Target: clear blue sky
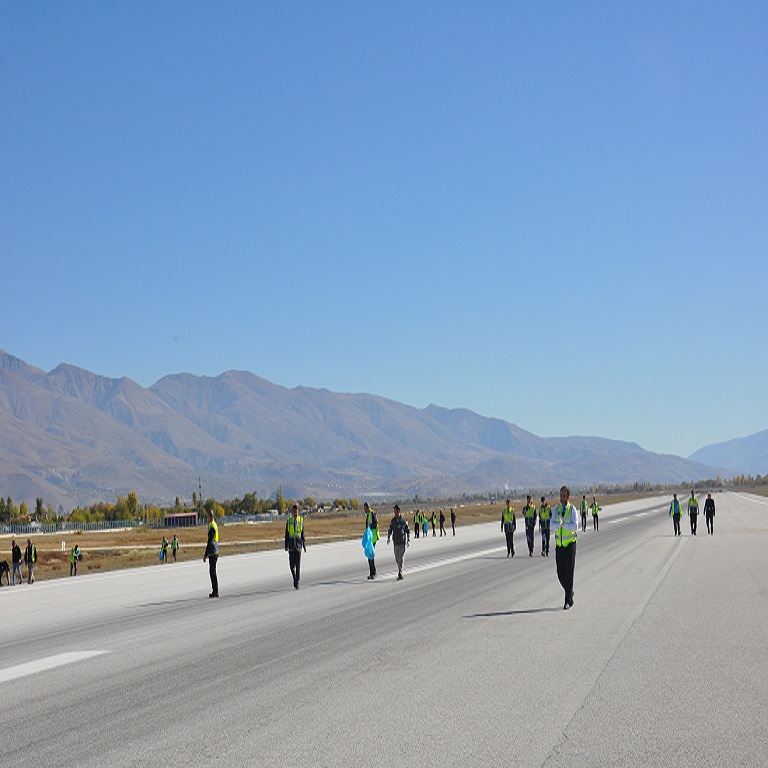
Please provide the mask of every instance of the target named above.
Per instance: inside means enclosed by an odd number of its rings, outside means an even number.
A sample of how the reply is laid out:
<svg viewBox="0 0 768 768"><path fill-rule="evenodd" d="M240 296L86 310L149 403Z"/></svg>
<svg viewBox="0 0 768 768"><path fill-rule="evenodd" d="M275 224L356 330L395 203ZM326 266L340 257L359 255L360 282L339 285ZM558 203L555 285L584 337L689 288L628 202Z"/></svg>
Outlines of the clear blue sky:
<svg viewBox="0 0 768 768"><path fill-rule="evenodd" d="M146 387L170 372L213 376L230 369L246 369L278 384L377 394L419 407L433 403L502 418L540 435L593 435L635 441L649 450L687 455L703 445L766 429L768 234L768 9L764 2L385 2L0 2L0 260L3 290L0 348L48 371L63 361L109 377L128 376Z"/></svg>

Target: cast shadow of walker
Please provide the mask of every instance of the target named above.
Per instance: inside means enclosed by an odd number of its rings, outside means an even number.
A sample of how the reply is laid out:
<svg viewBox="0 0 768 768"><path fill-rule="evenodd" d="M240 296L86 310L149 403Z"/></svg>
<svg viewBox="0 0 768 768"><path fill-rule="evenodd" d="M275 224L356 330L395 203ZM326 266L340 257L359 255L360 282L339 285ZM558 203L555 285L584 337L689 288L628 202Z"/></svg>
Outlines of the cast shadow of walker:
<svg viewBox="0 0 768 768"><path fill-rule="evenodd" d="M547 608L513 610L500 612L478 613L465 616L463 618L467 619L484 618L490 618L534 614L546 612L562 611L562 609L551 607Z"/></svg>

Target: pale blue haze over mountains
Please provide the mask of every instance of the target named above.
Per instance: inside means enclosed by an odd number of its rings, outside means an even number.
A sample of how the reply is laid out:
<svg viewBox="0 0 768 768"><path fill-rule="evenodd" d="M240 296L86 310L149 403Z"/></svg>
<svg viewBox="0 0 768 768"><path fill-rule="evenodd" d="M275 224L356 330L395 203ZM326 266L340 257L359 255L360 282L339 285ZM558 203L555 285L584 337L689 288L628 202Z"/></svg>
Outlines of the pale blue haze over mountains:
<svg viewBox="0 0 768 768"><path fill-rule="evenodd" d="M304 387L286 389L246 371L230 371L215 377L169 374L147 389L128 378L112 379L63 363L48 373L0 350L0 489L18 501L33 501L38 496L55 505L107 501L136 490L141 501L169 503L177 496L189 501L201 476L206 497L231 498L252 492L264 497L274 494L279 484L287 496L320 498L398 496L405 498L552 488L566 481L574 486L635 482L686 482L715 477L721 470L684 458L647 452L636 444L593 437L541 438L503 420L479 416L468 409L446 409L433 404L422 410L371 394L341 394Z"/></svg>

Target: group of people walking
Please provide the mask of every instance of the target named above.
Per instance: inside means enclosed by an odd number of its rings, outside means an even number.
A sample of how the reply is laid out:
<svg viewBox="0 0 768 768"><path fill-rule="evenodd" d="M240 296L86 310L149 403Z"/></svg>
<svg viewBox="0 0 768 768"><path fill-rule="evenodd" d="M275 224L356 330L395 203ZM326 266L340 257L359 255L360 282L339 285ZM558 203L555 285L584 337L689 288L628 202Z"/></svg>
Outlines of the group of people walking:
<svg viewBox="0 0 768 768"><path fill-rule="evenodd" d="M174 562L176 562L180 544L175 533L170 544L164 535L162 539L160 553L160 560L164 563L168 563L168 550L171 550Z"/></svg>
<svg viewBox="0 0 768 768"><path fill-rule="evenodd" d="M414 538L418 539L422 535L427 538L430 524L431 525L433 537L437 536L437 524L439 519L439 523L440 537L447 536L445 525L447 519L442 509L439 510L439 518L437 512L433 511L430 515L417 509L413 514ZM452 507L450 510L450 517L453 534L455 537L455 531L456 515Z"/></svg>
<svg viewBox="0 0 768 768"><path fill-rule="evenodd" d="M560 490L560 502L553 511L547 502L545 496L541 496L538 511L529 494L526 498L526 503L522 510L529 553L529 557L533 557L535 538L535 526L538 517L541 536L541 557L549 557L550 541L553 519L555 524L556 564L558 579L564 591L564 609L568 610L574 604L573 583L575 566L576 543L578 524L578 519L575 507L570 502L570 489L563 485ZM506 538L507 558L514 558L514 533L516 529L516 514L509 498L507 499L501 518L501 529ZM593 498L594 515L596 519L600 508ZM585 496L581 505L586 509ZM582 531L586 524L582 519Z"/></svg>
<svg viewBox="0 0 768 768"><path fill-rule="evenodd" d="M9 569L7 561L2 561L2 569L0 569L0 587L2 584L2 576L5 574L8 586L20 584L24 582L22 571L22 554L20 546L12 538L11 548L12 573L9 573ZM35 580L34 575L34 568L37 561L37 550L35 545L28 538L26 548L23 555L23 562L27 569L27 584L33 584Z"/></svg>
<svg viewBox="0 0 768 768"><path fill-rule="evenodd" d="M699 511L699 504L694 490L692 490L688 502L688 512L691 531L691 535L697 535L697 526ZM675 492L672 501L670 505L669 514L673 521L674 536L681 535L680 524L682 513L681 504ZM710 491L707 495L703 511L705 516L708 534L713 536L714 528L715 504Z"/></svg>
<svg viewBox="0 0 768 768"><path fill-rule="evenodd" d="M522 509L525 526L526 540L530 558L534 554L536 522L538 518L541 537L541 557L548 557L550 552L550 545L552 510L545 497L541 495L540 504L538 511L530 495L526 495L526 505ZM516 529L516 517L514 509L508 498L501 519L501 531L505 534L508 558L514 557L514 533ZM591 512L593 519L593 528L596 532L599 528L598 517L600 509L594 496L591 505L587 506L586 497L583 495L581 505L581 525L582 531L586 531L586 522L587 508Z"/></svg>

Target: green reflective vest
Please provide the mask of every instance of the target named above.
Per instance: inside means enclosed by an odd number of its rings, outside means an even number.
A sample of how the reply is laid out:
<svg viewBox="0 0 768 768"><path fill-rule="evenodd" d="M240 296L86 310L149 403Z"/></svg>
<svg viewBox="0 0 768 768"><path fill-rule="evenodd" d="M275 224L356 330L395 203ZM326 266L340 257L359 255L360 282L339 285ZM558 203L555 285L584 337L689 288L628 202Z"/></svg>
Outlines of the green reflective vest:
<svg viewBox="0 0 768 768"><path fill-rule="evenodd" d="M367 516L366 524L371 530L372 541L374 545L375 545L379 538L379 534L378 523L373 528L372 525L374 515L373 511L369 509Z"/></svg>
<svg viewBox="0 0 768 768"><path fill-rule="evenodd" d="M295 519L292 515L288 520L287 529L291 548L296 549L301 549L301 537L304 525L304 521L302 517L298 515Z"/></svg>
<svg viewBox="0 0 768 768"><path fill-rule="evenodd" d="M546 521L550 520L551 516L551 509L547 503L545 503L540 506L539 511L539 519L542 521Z"/></svg>
<svg viewBox="0 0 768 768"><path fill-rule="evenodd" d="M219 539L218 527L214 519L209 524L208 528L209 532L213 530L214 534L211 540L211 552L207 553L210 555L218 555L219 549L218 543Z"/></svg>
<svg viewBox="0 0 768 768"><path fill-rule="evenodd" d="M576 529L577 525L575 518L575 509L572 504L568 503L564 509L561 504L558 504L554 513L556 547L568 546L575 543L577 539ZM565 524L567 522L573 526L573 530L569 530Z"/></svg>
<svg viewBox="0 0 768 768"><path fill-rule="evenodd" d="M504 528L506 532L512 532L515 528L515 513L513 507L507 507L504 511L502 517L504 524Z"/></svg>

